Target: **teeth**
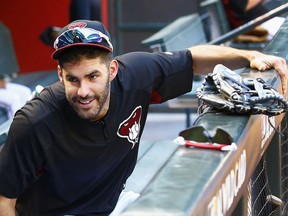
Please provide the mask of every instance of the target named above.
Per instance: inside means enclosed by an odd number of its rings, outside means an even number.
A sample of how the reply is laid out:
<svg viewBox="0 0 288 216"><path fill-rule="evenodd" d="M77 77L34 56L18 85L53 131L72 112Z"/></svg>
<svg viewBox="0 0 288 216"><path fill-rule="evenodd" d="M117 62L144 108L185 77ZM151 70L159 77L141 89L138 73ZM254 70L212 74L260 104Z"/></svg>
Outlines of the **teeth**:
<svg viewBox="0 0 288 216"><path fill-rule="evenodd" d="M80 103L85 104L89 104L91 102L89 101L80 101Z"/></svg>

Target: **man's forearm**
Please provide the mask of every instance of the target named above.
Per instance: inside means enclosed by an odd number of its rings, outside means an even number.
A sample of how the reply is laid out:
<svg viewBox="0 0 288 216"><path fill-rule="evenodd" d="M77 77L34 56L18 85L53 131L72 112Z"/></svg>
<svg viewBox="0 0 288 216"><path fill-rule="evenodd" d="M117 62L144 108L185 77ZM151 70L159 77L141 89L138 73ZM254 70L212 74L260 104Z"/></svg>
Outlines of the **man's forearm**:
<svg viewBox="0 0 288 216"><path fill-rule="evenodd" d="M222 64L232 69L236 69L248 66L254 57L262 55L262 54L256 51L249 51L236 49L229 47L218 46L210 45L198 45L200 46L195 46L188 49L191 51L193 60L193 69L195 74L206 74L212 71L216 64Z"/></svg>
<svg viewBox="0 0 288 216"><path fill-rule="evenodd" d="M16 199L10 199L3 196L0 196L0 216L15 216L16 214L15 206L16 202Z"/></svg>
<svg viewBox="0 0 288 216"><path fill-rule="evenodd" d="M222 64L229 68L233 70L238 68L249 67L256 69L260 71L264 71L273 68L277 71L280 76L281 80L282 88L284 94L287 94L287 89L288 73L286 61L284 58L271 55L266 55L257 51L244 50L236 49L230 47L207 45L198 45L200 46L195 46L189 49L192 54L193 66L193 70L194 74L204 75L208 73L212 72L216 64Z"/></svg>

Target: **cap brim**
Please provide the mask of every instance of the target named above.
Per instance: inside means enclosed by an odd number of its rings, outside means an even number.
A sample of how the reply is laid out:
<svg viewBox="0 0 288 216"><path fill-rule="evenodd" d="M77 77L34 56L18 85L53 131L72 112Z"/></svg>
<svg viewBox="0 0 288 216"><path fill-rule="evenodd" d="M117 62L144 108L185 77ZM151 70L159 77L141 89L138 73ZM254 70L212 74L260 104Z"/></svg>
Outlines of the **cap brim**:
<svg viewBox="0 0 288 216"><path fill-rule="evenodd" d="M53 52L51 56L53 60L58 60L62 53L62 52L68 48L78 46L91 46L96 47L107 50L107 51L112 52L112 49L109 49L109 48L105 46L100 44L86 43L73 43L75 44L71 44L58 49Z"/></svg>

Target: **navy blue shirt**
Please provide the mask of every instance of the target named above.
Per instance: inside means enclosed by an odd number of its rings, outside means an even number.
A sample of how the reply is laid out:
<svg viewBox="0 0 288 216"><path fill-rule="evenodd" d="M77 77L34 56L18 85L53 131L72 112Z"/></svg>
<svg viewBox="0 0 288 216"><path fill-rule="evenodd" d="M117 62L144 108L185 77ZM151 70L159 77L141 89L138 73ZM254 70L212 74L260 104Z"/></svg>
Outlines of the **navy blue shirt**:
<svg viewBox="0 0 288 216"><path fill-rule="evenodd" d="M66 214L81 215L108 215L114 208L127 179L132 172L136 163L140 137L144 127L150 103L160 103L191 91L193 77L192 66L192 58L189 51L173 52L173 54L135 52L116 57L119 63L119 72L111 84L111 98L108 113L105 118L97 122L81 119L72 108L66 98L62 82L57 82L45 88L40 95L27 103L16 115L10 128L7 141L0 154L0 194L9 198L17 198L16 207L19 215L62 215Z"/></svg>

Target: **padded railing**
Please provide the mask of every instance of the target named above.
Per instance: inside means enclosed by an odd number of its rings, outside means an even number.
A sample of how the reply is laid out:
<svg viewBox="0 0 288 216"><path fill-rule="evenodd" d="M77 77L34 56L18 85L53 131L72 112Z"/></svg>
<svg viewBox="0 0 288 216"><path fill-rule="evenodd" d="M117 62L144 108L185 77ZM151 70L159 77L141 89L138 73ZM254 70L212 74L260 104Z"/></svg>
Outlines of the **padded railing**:
<svg viewBox="0 0 288 216"><path fill-rule="evenodd" d="M282 152L278 154L280 147L283 142L283 136L277 133L274 128L281 130L286 135L287 129L283 131L284 126L286 126L285 114L270 118L264 115L239 115L216 113L210 113L205 115L195 124L203 126L211 135L219 127L227 131L233 138L238 148L235 152L224 152L191 148L178 147L175 151L142 190L139 199L134 203L122 214L123 216L160 215L249 215L247 201L253 192L248 190L251 179L259 162L263 159L263 155L266 155L266 151L272 152L273 157L266 156L267 163L273 163L273 174L268 172L274 186L271 187L271 194L282 197L281 191L286 191L287 184L281 184L280 179L280 174L282 179L287 179L286 169L281 162L282 158L288 152ZM288 21L287 18L279 31L274 38L264 50L265 53L283 57L287 59L288 53ZM281 92L280 78L275 70L269 70L264 73L247 68L240 74L244 77L261 77ZM135 182L145 176L145 171L142 175L138 170L139 176L133 176ZM164 143L169 146L175 145L172 140L168 140ZM281 200L284 202L283 206L286 206L287 200ZM159 151L159 157L161 157L161 151Z"/></svg>

